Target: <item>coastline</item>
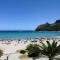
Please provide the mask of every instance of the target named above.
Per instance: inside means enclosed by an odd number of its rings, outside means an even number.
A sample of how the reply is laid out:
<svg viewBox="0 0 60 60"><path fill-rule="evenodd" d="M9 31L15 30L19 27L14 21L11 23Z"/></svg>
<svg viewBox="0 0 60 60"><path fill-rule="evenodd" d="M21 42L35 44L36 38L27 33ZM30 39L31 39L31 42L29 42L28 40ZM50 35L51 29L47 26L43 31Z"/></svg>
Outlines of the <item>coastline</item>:
<svg viewBox="0 0 60 60"><path fill-rule="evenodd" d="M57 40L53 39L52 39L44 38L46 39L42 38L43 39L35 39L23 40L2 40L4 41L0 40L0 49L3 50L3 57L2 55L1 60L4 60L5 59L7 55L11 55L9 59L10 60L16 60L12 58L15 58L17 56L18 58L20 55L22 55L17 52L18 50L22 50L26 49L27 45L32 44L41 44L39 43L44 42L46 44L47 39L49 41L50 41L51 44L53 40L58 41L56 42L58 42L58 45L60 45L60 39L55 39ZM19 60L21 59L17 58L15 59ZM11 56L13 55L14 57ZM30 59L31 58L28 59L28 60ZM41 59L43 60L43 58ZM14 55L15 55L15 56L14 56ZM27 60L27 59L26 59L26 60Z"/></svg>

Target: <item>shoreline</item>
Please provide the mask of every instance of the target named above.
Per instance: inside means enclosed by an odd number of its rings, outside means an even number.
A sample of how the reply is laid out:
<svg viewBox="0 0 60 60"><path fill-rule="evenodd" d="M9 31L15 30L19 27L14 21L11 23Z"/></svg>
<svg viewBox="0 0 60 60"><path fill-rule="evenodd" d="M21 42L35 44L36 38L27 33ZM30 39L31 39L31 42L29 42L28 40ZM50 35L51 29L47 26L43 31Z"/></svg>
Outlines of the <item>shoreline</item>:
<svg viewBox="0 0 60 60"><path fill-rule="evenodd" d="M0 40L0 48L3 52L3 57L2 55L1 60L7 59L5 58L8 56L9 56L9 60L21 60L19 57L21 54L16 51L21 50L22 50L26 49L27 45L32 44L41 44L39 43L44 42L46 45L47 37L45 40L43 37L41 41L41 39L37 39L25 40L2 40L4 41ZM58 45L60 45L60 38L59 40L57 39L58 40L54 40L58 42ZM47 40L50 41L51 44L54 39L52 40L53 39L48 40L50 39ZM29 58L30 59L25 59L27 60L31 59ZM43 58L40 59L43 60ZM46 60L47 60L47 59L46 58Z"/></svg>
<svg viewBox="0 0 60 60"><path fill-rule="evenodd" d="M40 41L45 40L60 40L60 36L56 36L58 37L46 37L34 38L22 38L24 39L20 38L14 38L8 39L8 38L6 39L2 38L4 39L0 38L0 41L29 41L34 40L32 41L38 40L42 40Z"/></svg>

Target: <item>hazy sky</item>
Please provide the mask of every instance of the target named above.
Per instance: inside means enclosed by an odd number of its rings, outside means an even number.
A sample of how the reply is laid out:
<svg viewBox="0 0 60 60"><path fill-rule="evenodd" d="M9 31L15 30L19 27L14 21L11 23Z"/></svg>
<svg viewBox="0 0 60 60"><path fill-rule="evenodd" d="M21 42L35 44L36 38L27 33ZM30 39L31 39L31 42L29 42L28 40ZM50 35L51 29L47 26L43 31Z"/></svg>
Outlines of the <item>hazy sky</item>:
<svg viewBox="0 0 60 60"><path fill-rule="evenodd" d="M45 22L53 23L55 20L60 19L60 0L0 0L0 30L33 30L40 24L47 23Z"/></svg>

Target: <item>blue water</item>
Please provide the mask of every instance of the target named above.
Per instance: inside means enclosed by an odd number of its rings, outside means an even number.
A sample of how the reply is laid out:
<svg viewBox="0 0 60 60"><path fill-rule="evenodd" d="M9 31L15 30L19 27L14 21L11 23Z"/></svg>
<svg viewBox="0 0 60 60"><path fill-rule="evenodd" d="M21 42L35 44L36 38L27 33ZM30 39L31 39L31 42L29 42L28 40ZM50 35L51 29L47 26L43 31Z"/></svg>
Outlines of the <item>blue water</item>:
<svg viewBox="0 0 60 60"><path fill-rule="evenodd" d="M52 31L39 31L41 32L33 31L0 31L0 39L22 39L31 38L35 38L48 37L55 37L60 36L60 32Z"/></svg>

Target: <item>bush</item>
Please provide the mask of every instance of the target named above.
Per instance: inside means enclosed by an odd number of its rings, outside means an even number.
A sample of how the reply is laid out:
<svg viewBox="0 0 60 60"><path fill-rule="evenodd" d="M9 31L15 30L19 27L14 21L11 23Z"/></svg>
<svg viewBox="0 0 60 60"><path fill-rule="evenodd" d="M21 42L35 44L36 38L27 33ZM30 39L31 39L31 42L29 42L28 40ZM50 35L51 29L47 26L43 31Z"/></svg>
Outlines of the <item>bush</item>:
<svg viewBox="0 0 60 60"><path fill-rule="evenodd" d="M21 50L20 52L21 54L25 54L27 52L25 50Z"/></svg>

